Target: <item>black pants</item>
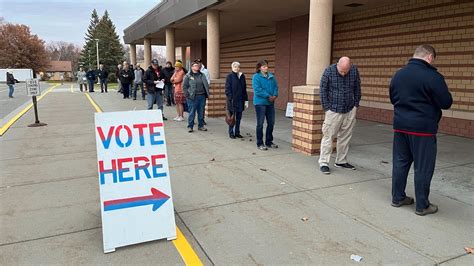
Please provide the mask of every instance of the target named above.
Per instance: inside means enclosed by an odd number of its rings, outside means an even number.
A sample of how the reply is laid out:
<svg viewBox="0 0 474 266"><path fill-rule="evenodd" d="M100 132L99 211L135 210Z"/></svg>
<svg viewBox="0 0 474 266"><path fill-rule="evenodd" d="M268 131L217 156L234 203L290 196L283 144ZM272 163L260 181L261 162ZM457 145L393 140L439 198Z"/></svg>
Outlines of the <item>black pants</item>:
<svg viewBox="0 0 474 266"><path fill-rule="evenodd" d="M125 98L129 98L130 87L130 83L122 83L123 95L124 100Z"/></svg>
<svg viewBox="0 0 474 266"><path fill-rule="evenodd" d="M428 199L430 191L430 186L436 162L437 144L436 136L418 136L395 132L393 143L393 160L392 183L392 200L395 204L406 198L405 190L407 181L407 177L412 163L414 163L414 178L415 190L416 210L421 211L429 206L430 203Z"/></svg>

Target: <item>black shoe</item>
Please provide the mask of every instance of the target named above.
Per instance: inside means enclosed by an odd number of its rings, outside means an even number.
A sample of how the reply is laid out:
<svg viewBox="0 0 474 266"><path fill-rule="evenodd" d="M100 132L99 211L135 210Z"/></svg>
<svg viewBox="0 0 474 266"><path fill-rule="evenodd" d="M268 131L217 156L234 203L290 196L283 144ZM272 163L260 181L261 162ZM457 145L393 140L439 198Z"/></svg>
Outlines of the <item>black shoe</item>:
<svg viewBox="0 0 474 266"><path fill-rule="evenodd" d="M166 104L166 106L171 106L171 104Z"/></svg>
<svg viewBox="0 0 474 266"><path fill-rule="evenodd" d="M136 100L136 98L133 98L133 100Z"/></svg>
<svg viewBox="0 0 474 266"><path fill-rule="evenodd" d="M392 201L391 206L396 207L400 207L406 205L410 205L414 203L414 199L410 197L406 196L408 197L405 197L405 199L397 203L396 203Z"/></svg>
<svg viewBox="0 0 474 266"><path fill-rule="evenodd" d="M338 168L343 168L352 170L356 170L356 168L352 165L348 163L340 164L335 163L334 166Z"/></svg>
<svg viewBox="0 0 474 266"><path fill-rule="evenodd" d="M168 119L167 118L163 116L163 121L167 121Z"/></svg>
<svg viewBox="0 0 474 266"><path fill-rule="evenodd" d="M104 91L101 91L101 93L104 93Z"/></svg>
<svg viewBox="0 0 474 266"><path fill-rule="evenodd" d="M238 138L243 138L243 136L239 134L235 134L235 137Z"/></svg>
<svg viewBox="0 0 474 266"><path fill-rule="evenodd" d="M236 136L234 134L230 134L229 137L232 139L236 139Z"/></svg>
<svg viewBox="0 0 474 266"><path fill-rule="evenodd" d="M279 146L273 143L269 144L271 145L265 145L269 148L277 149L278 147Z"/></svg>
<svg viewBox="0 0 474 266"><path fill-rule="evenodd" d="M330 174L330 169L329 167L324 165L325 166L321 166L320 169L320 170L322 173L327 175Z"/></svg>
<svg viewBox="0 0 474 266"><path fill-rule="evenodd" d="M198 128L199 131L207 131L207 128L203 127Z"/></svg>
<svg viewBox="0 0 474 266"><path fill-rule="evenodd" d="M193 128L188 128L188 133L192 133L193 132Z"/></svg>

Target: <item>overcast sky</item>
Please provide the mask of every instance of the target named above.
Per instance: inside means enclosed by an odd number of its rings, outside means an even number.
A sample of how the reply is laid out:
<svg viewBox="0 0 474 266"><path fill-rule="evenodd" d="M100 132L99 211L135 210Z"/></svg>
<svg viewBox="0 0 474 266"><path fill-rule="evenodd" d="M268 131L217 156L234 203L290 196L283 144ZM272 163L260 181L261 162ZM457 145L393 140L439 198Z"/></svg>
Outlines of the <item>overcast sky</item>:
<svg viewBox="0 0 474 266"><path fill-rule="evenodd" d="M116 27L122 43L123 43L123 30L141 17L161 1L159 0L104 0L100 1L84 0L43 0L39 1L25 0L0 0L0 16L4 18L6 22L18 24L25 24L29 26L33 34L37 34L42 39L47 42L54 41L63 41L72 42L82 46L87 28L90 22L91 14L94 7L97 11L100 18L103 14L107 9L110 16Z"/></svg>

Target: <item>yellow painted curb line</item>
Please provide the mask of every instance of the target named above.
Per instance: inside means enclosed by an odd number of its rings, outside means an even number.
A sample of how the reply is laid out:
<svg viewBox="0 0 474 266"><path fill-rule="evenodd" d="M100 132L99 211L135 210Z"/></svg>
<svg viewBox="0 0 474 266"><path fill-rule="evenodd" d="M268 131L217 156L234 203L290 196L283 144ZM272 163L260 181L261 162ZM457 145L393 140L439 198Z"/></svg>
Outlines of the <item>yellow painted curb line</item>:
<svg viewBox="0 0 474 266"><path fill-rule="evenodd" d="M88 92L84 94L86 95L86 96L94 108L95 108L96 112L101 113L102 111L102 110L95 102L89 94Z"/></svg>
<svg viewBox="0 0 474 266"><path fill-rule="evenodd" d="M176 227L177 236L176 240L172 241L174 245L180 254L182 258L187 266L191 265L194 266L202 266L203 264L189 243L178 227Z"/></svg>
<svg viewBox="0 0 474 266"><path fill-rule="evenodd" d="M176 225L176 229L177 237L176 239L172 241L175 247L181 256L187 266L202 266L203 264L189 243L178 227ZM97 112L99 113L103 112L102 110L96 103L89 94L90 93L85 93L86 96Z"/></svg>
<svg viewBox="0 0 474 266"><path fill-rule="evenodd" d="M28 105L22 110L12 118L4 125L0 128L0 136L3 136L8 129L22 116L33 107L33 103L31 103ZM41 99L55 88L61 84L56 84L49 88L45 93L38 97L37 101L41 100Z"/></svg>

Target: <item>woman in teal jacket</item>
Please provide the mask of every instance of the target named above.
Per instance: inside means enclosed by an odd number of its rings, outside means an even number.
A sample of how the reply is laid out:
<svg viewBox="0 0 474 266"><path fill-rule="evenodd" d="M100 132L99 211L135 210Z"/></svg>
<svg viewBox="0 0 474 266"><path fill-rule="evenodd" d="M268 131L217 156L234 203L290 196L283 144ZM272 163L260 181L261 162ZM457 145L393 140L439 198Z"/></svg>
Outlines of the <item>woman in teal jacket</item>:
<svg viewBox="0 0 474 266"><path fill-rule="evenodd" d="M252 81L253 90L254 90L253 102L255 106L257 121L256 131L257 139L257 147L261 150L266 150L269 148L278 148L278 145L273 143L273 132L275 121L275 110L274 103L278 95L278 87L276 79L272 73L268 72L268 61L262 60L256 64L256 72L253 76ZM265 137L265 143L263 140L263 125L266 117L267 125Z"/></svg>

